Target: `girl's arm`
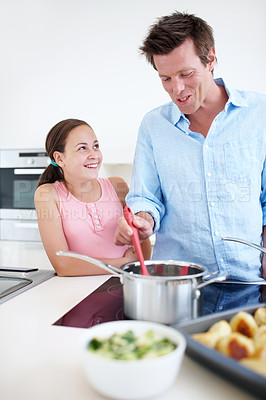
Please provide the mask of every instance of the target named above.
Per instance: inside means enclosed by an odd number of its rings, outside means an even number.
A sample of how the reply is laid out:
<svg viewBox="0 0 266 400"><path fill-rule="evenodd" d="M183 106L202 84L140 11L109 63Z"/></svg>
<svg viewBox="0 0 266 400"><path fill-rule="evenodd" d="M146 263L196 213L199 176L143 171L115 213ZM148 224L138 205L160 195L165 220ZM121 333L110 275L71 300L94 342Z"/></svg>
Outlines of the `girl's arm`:
<svg viewBox="0 0 266 400"><path fill-rule="evenodd" d="M125 198L129 190L127 183L120 177L110 177L112 178L108 178L115 190L119 199L121 201L123 208L126 204ZM149 239L150 238L143 240L141 243L141 247L143 252L144 260L149 260L151 256L151 243Z"/></svg>
<svg viewBox="0 0 266 400"><path fill-rule="evenodd" d="M98 275L107 274L109 273L92 264L82 260L66 257L56 255L56 252L60 250L65 251L69 250L63 230L58 207L59 207L57 192L53 184L45 184L38 187L35 193L35 204L40 234L45 250L50 261L56 272L60 276L69 276ZM108 264L110 264L119 268L126 263L137 261L137 257L133 250L134 249L129 249L122 258L98 259Z"/></svg>

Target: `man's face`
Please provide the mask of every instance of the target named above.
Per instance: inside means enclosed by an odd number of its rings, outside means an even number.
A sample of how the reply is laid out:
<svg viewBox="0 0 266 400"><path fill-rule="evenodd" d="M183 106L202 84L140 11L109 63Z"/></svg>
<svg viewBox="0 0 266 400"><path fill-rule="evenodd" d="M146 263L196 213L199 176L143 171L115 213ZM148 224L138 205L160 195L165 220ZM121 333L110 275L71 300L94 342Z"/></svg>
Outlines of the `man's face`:
<svg viewBox="0 0 266 400"><path fill-rule="evenodd" d="M186 39L184 43L166 55L155 55L153 56L156 67L164 88L170 96L172 100L179 108L182 113L189 115L194 113L208 101L208 94L213 80L212 71L214 67L215 59L214 49L211 50L209 54L211 60L205 67L196 53L193 41L190 39Z"/></svg>

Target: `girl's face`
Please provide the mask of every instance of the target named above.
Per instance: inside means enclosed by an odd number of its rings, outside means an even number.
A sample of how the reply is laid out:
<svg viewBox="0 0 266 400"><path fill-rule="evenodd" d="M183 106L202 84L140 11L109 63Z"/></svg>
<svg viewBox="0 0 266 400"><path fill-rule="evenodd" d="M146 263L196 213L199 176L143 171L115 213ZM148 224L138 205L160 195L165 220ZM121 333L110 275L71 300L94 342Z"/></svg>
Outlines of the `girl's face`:
<svg viewBox="0 0 266 400"><path fill-rule="evenodd" d="M84 182L97 179L99 170L102 162L102 154L99 147L99 143L93 130L88 125L80 125L80 126L73 128L69 133L66 140L65 148L63 153L57 152L54 153L54 157L56 162L63 170L66 181L73 182L81 181Z"/></svg>

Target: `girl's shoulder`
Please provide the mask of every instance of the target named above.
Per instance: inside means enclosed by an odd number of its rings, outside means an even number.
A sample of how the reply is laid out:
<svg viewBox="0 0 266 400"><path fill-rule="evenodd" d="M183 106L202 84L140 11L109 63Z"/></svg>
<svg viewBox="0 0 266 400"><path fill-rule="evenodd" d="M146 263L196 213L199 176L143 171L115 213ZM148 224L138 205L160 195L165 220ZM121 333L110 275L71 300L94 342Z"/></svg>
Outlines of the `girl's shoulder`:
<svg viewBox="0 0 266 400"><path fill-rule="evenodd" d="M53 198L56 202L58 199L57 191L55 185L52 183L46 183L41 185L36 189L34 197L35 201L42 201L53 200Z"/></svg>
<svg viewBox="0 0 266 400"><path fill-rule="evenodd" d="M112 185L119 199L124 206L125 204L125 198L129 190L128 186L126 182L123 178L119 177L109 177L108 179L109 181Z"/></svg>

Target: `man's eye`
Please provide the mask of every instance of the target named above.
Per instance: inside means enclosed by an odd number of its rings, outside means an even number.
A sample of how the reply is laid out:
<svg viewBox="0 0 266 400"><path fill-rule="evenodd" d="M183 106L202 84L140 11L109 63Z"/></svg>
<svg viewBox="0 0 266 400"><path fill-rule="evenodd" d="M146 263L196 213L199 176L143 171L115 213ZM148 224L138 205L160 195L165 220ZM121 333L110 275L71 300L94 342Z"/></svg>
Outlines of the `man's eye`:
<svg viewBox="0 0 266 400"><path fill-rule="evenodd" d="M100 145L99 147L99 144L95 144L94 147L95 149L99 149Z"/></svg>
<svg viewBox="0 0 266 400"><path fill-rule="evenodd" d="M187 72L189 73L183 73L182 76L185 77L189 77L194 73L190 72Z"/></svg>
<svg viewBox="0 0 266 400"><path fill-rule="evenodd" d="M85 148L85 146L81 146L81 148L80 146L78 150L84 150Z"/></svg>

